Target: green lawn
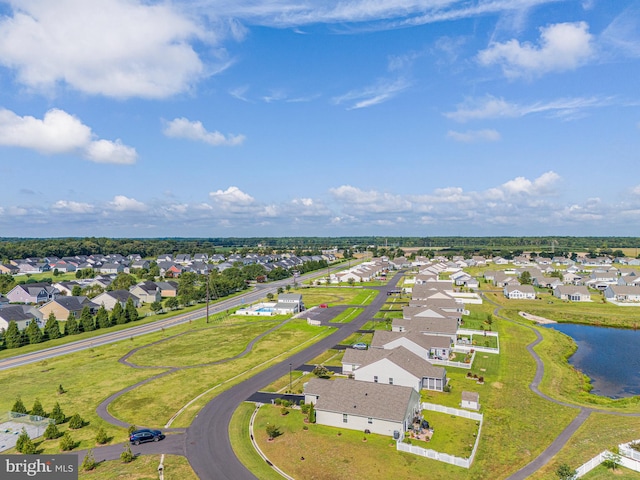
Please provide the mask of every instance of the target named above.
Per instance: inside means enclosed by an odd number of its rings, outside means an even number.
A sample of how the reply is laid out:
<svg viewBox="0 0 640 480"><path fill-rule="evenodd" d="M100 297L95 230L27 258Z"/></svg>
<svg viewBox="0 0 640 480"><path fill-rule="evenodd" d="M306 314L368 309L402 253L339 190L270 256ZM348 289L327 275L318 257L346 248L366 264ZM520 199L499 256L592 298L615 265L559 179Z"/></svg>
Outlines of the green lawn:
<svg viewBox="0 0 640 480"><path fill-rule="evenodd" d="M353 307L349 307L331 321L333 323L348 323L355 319L363 310L363 308Z"/></svg>
<svg viewBox="0 0 640 480"><path fill-rule="evenodd" d="M429 422L430 426L434 431L433 435L430 441L426 442L413 439L410 442L414 445L467 459L470 455L475 442L478 429L478 422L465 418L427 410L422 411L423 418Z"/></svg>
<svg viewBox="0 0 640 480"><path fill-rule="evenodd" d="M614 471L609 469L602 465L601 465L596 468L581 478L587 480L606 480L614 478L618 480L636 480L640 479L640 473L621 467L618 468Z"/></svg>
<svg viewBox="0 0 640 480"><path fill-rule="evenodd" d="M322 304L326 304L330 306L339 305L368 305L378 293L374 290L348 287L315 287L311 289L301 289L300 292L303 296L304 303L307 308Z"/></svg>
<svg viewBox="0 0 640 480"><path fill-rule="evenodd" d="M158 466L160 462L160 455L145 455L136 458L132 463L123 463L118 460L103 462L98 465L93 471L86 472L81 470L79 473L79 478L85 480L113 480L117 479L136 480L158 480ZM188 461L185 457L173 455L165 455L163 463L164 469L164 475L167 480L171 479L188 480L197 480L197 477L191 468Z"/></svg>

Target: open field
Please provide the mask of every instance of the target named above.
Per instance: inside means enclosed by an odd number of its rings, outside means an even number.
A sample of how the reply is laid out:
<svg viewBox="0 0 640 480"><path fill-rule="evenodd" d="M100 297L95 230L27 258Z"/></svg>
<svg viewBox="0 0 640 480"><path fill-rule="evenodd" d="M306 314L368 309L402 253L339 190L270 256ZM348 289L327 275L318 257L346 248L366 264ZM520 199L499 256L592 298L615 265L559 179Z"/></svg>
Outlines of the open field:
<svg viewBox="0 0 640 480"><path fill-rule="evenodd" d="M346 309L332 320L331 323L346 323L350 322L356 318L363 310L363 308L354 307L350 307Z"/></svg>
<svg viewBox="0 0 640 480"><path fill-rule="evenodd" d="M311 289L299 289L300 293L302 293L305 306L308 308L322 304L326 304L330 306L341 305L360 305L364 306L370 304L377 294L376 290L349 287L315 287Z"/></svg>
<svg viewBox="0 0 640 480"><path fill-rule="evenodd" d="M127 480L157 480L158 476L157 470L160 460L160 455L144 455L136 458L133 462L126 464L118 460L104 462L100 463L95 470L89 472L79 471L79 478L83 480L114 480L118 479ZM191 468L186 458L174 455L165 455L164 462L164 474L166 479L197 480L197 477Z"/></svg>

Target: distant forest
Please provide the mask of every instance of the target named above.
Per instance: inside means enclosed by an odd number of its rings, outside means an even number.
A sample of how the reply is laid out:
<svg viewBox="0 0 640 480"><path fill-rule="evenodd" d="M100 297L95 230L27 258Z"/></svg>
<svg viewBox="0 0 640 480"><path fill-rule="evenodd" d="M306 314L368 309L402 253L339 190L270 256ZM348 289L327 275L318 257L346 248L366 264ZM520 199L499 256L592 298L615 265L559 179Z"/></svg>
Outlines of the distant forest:
<svg viewBox="0 0 640 480"><path fill-rule="evenodd" d="M229 253L247 253L251 252L270 253L295 252L299 254L318 253L322 250L331 248L346 249L353 252L372 251L377 253L409 248L426 252L434 249L443 250L443 254L513 255L526 251L558 255L566 255L577 252L588 252L592 254L620 254L620 249L640 248L640 237L455 237L411 237L356 236L352 237L259 237L243 238L239 237L201 238L79 238L0 238L0 261L30 257L90 255L95 254L138 254L149 259L162 254Z"/></svg>

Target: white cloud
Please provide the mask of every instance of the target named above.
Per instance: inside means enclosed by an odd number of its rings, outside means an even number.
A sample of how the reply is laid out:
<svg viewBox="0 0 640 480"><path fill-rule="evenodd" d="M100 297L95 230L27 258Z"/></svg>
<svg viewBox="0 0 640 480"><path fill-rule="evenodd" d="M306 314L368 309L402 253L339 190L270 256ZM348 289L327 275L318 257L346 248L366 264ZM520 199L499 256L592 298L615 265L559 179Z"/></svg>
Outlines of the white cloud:
<svg viewBox="0 0 640 480"><path fill-rule="evenodd" d="M201 121L191 121L186 118L182 117L173 120L167 123L163 131L164 135L173 138L183 138L196 141L201 141L214 146L234 146L241 145L245 139L244 135L225 135L217 131L210 132L206 130Z"/></svg>
<svg viewBox="0 0 640 480"><path fill-rule="evenodd" d="M214 192L210 192L209 196L213 201L231 206L231 205L242 206L248 206L255 203L255 199L250 195L243 192L236 186L231 186L224 190L218 190Z"/></svg>
<svg viewBox="0 0 640 480"><path fill-rule="evenodd" d="M505 183L501 186L502 190L511 194L517 194L538 195L552 192L552 188L560 178L558 174L552 171L549 171L532 181L523 177L518 177Z"/></svg>
<svg viewBox="0 0 640 480"><path fill-rule="evenodd" d="M107 204L113 210L120 212L128 211L137 212L142 212L147 210L147 206L143 203L133 198L130 198L123 195L116 195L112 201Z"/></svg>
<svg viewBox="0 0 640 480"><path fill-rule="evenodd" d="M137 153L135 149L125 145L124 146L119 139L115 141L103 140L98 140L90 143L86 149L86 158L94 162L99 163L132 164L136 162L137 158Z"/></svg>
<svg viewBox="0 0 640 480"><path fill-rule="evenodd" d="M365 191L350 185L343 185L329 190L333 197L349 207L354 211L374 213L408 211L411 207L411 203L407 200L398 195L394 195L389 193L384 193L373 190Z"/></svg>
<svg viewBox="0 0 640 480"><path fill-rule="evenodd" d="M527 42L521 44L518 40L513 39L503 43L492 43L489 47L478 54L478 61L485 66L497 64L502 66L503 71L507 77L534 76L557 71L573 70L587 62L594 54L593 37L588 31L588 25L584 22L576 23L560 23L541 28L539 46L535 46Z"/></svg>
<svg viewBox="0 0 640 480"><path fill-rule="evenodd" d="M640 184L632 188L632 192L635 196L636 195L640 196Z"/></svg>
<svg viewBox="0 0 640 480"><path fill-rule="evenodd" d="M58 109L52 109L46 112L42 120L29 116L20 116L7 109L0 109L0 145L12 147L18 147L30 149L46 154L78 153L91 161L101 163L133 164L137 159L136 149L122 144L119 139L115 141L103 140L93 140L95 136L89 127L85 125L76 117Z"/></svg>
<svg viewBox="0 0 640 480"><path fill-rule="evenodd" d="M613 98L607 97L602 98L592 97L563 98L547 102L538 102L531 104L519 104L509 102L501 98L488 95L482 98L468 99L458 105L456 110L452 112L445 112L444 117L460 122L496 118L513 118L522 117L533 114L546 114L550 116L567 120L575 118L587 109L607 107L616 104Z"/></svg>
<svg viewBox="0 0 640 480"><path fill-rule="evenodd" d="M90 213L94 211L94 206L90 204L81 202L70 201L64 200L59 200L52 205L52 209L62 211L67 211L73 213Z"/></svg>
<svg viewBox="0 0 640 480"><path fill-rule="evenodd" d="M13 15L5 17L0 22L0 64L16 70L18 82L36 90L50 91L61 83L83 92L121 98L133 97L161 98L186 90L204 74L204 66L188 41L207 39L203 29L169 3L151 4L134 0L102 0L99 6L84 0L12 0Z"/></svg>
<svg viewBox="0 0 640 480"><path fill-rule="evenodd" d="M467 143L482 142L482 141L489 142L493 142L498 141L502 138L498 131L490 129L485 129L483 130L469 131L463 132L459 132L451 130L447 132L447 137L459 142Z"/></svg>
<svg viewBox="0 0 640 480"><path fill-rule="evenodd" d="M350 103L347 110L359 109L373 106L389 100L393 98L404 90L410 87L410 83L402 77L394 80L385 79L379 80L376 84L359 89L350 91L343 95L334 98L333 103L339 105L345 103Z"/></svg>

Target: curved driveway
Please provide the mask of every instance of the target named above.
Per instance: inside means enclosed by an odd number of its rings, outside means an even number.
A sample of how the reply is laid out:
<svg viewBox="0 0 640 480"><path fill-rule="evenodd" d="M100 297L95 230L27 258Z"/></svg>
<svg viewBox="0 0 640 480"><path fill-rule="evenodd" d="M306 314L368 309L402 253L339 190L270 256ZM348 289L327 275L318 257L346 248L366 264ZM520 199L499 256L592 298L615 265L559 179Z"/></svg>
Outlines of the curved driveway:
<svg viewBox="0 0 640 480"><path fill-rule="evenodd" d="M229 437L229 426L232 415L240 403L246 400L250 395L287 374L291 365L300 365L306 363L341 341L356 331L376 314L385 302L387 297L386 292L394 288L400 278L397 274L386 286L375 288L381 292L352 322L345 324L331 335L280 363L223 392L207 404L200 412L186 433L186 455L194 471L201 480L240 480L256 478L238 459L232 449Z"/></svg>

